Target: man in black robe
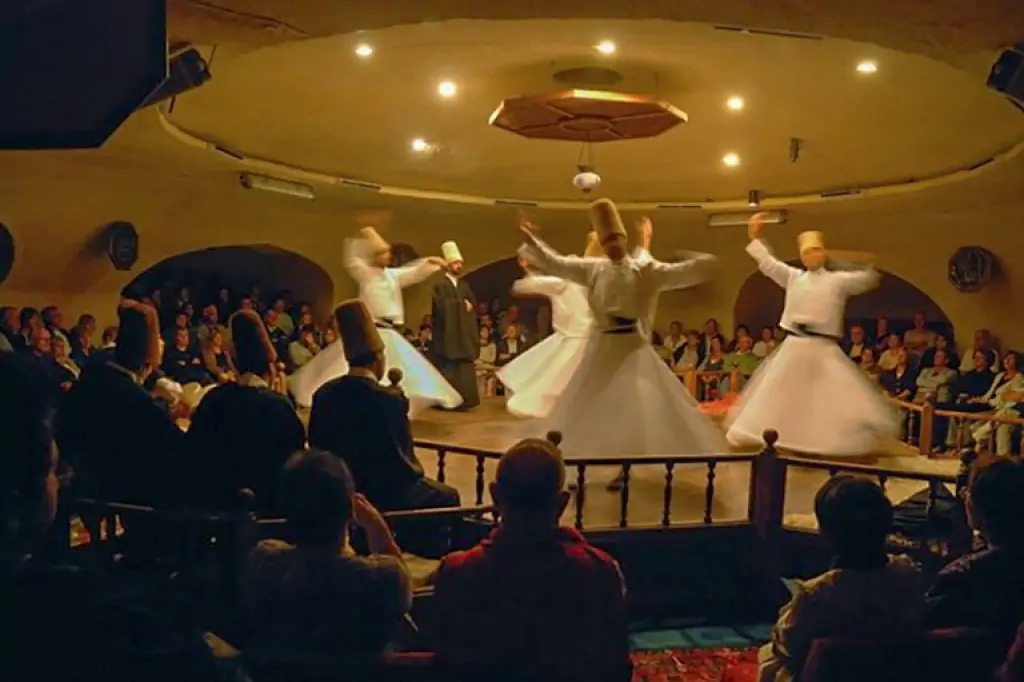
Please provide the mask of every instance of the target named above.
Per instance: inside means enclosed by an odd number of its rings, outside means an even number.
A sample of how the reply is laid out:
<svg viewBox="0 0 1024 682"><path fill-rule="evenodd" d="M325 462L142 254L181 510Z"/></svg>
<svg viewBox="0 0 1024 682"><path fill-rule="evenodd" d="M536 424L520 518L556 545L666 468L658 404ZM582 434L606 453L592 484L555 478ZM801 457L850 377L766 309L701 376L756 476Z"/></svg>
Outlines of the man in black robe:
<svg viewBox="0 0 1024 682"><path fill-rule="evenodd" d="M416 455L407 412L409 403L403 394L379 383L386 373L384 345L372 319L362 302L354 300L341 303L334 311L350 372L330 381L315 391L309 425L309 442L312 447L330 452L345 461L353 475L358 491L366 496L375 507L385 511L458 507L460 502L458 490L425 477L423 468ZM437 524L406 524L395 527L401 547L421 556L441 556L446 549Z"/></svg>
<svg viewBox="0 0 1024 682"><path fill-rule="evenodd" d="M459 276L464 266L463 258L455 242L450 241L442 244L442 254L447 264L447 270L434 287L432 299L432 315L433 323L432 344L433 358L445 378L462 396L463 404L457 409L468 409L480 405L475 365L479 352L479 335L476 313L477 301L468 284Z"/></svg>
<svg viewBox="0 0 1024 682"><path fill-rule="evenodd" d="M235 363L240 374L239 381L220 385L205 395L194 413L187 439L189 454L196 470L204 473L193 481L194 502L205 508L214 509L231 508L238 499L238 492L245 487L254 491L257 511L272 514L278 511L275 498L281 469L289 457L305 446L305 428L287 397L270 389L276 369L277 356L261 317L254 310L242 310L231 316L229 323L236 356Z"/></svg>

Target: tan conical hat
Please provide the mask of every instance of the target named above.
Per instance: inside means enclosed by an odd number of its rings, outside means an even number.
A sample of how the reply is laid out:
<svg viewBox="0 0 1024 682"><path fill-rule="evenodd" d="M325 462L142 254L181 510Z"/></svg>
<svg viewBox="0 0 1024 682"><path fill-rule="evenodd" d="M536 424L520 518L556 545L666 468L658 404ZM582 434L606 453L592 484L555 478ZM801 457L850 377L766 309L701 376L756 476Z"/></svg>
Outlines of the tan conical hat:
<svg viewBox="0 0 1024 682"><path fill-rule="evenodd" d="M626 236L627 234L616 205L609 199L603 198L594 201L590 206L590 215L592 226L596 232L601 243L614 235Z"/></svg>
<svg viewBox="0 0 1024 682"><path fill-rule="evenodd" d="M592 230L588 233L586 246L583 256L586 258L597 258L602 257L604 253L598 238L597 232Z"/></svg>
<svg viewBox="0 0 1024 682"><path fill-rule="evenodd" d="M143 350L144 355L144 362L151 368L159 367L161 363L159 317L154 307L136 300L123 298L119 307L119 328L117 344L119 348L130 346Z"/></svg>
<svg viewBox="0 0 1024 682"><path fill-rule="evenodd" d="M813 249L824 249L823 234L819 231L807 231L799 234L797 239L799 252L802 256L806 251Z"/></svg>
<svg viewBox="0 0 1024 682"><path fill-rule="evenodd" d="M456 262L464 262L464 260L457 244L453 241L446 241L441 245L442 256L449 265Z"/></svg>
<svg viewBox="0 0 1024 682"><path fill-rule="evenodd" d="M375 228L371 227L363 227L360 231L360 238L364 241L368 253L381 253L390 250L390 246L387 241L382 238Z"/></svg>
<svg viewBox="0 0 1024 682"><path fill-rule="evenodd" d="M334 311L334 315L345 354L346 359L350 361L370 355L379 353L385 348L377 328L365 305L358 299L350 299L339 304Z"/></svg>
<svg viewBox="0 0 1024 682"><path fill-rule="evenodd" d="M239 310L229 318L229 326L238 364L245 367L265 371L270 364L277 361L277 353L270 339L265 325L259 314L252 310Z"/></svg>

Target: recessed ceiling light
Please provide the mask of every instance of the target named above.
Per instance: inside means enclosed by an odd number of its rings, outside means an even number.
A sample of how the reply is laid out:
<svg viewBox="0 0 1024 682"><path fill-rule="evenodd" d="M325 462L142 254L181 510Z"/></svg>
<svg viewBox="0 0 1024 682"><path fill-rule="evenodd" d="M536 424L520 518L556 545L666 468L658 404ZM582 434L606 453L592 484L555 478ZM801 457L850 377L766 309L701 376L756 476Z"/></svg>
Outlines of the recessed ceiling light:
<svg viewBox="0 0 1024 682"><path fill-rule="evenodd" d="M722 163L729 167L734 167L740 165L740 158L738 154L734 153L726 153L722 158Z"/></svg>
<svg viewBox="0 0 1024 682"><path fill-rule="evenodd" d="M732 96L727 100L726 104L729 109L734 111L738 111L743 109L745 105L745 102L743 98L738 96Z"/></svg>
<svg viewBox="0 0 1024 682"><path fill-rule="evenodd" d="M412 150L416 152L425 152L429 150L431 146L428 142L421 138L416 138L412 140L410 145Z"/></svg>
<svg viewBox="0 0 1024 682"><path fill-rule="evenodd" d="M455 83L448 80L446 80L439 83L438 88L438 93L443 97L453 97L457 91L457 87Z"/></svg>
<svg viewBox="0 0 1024 682"><path fill-rule="evenodd" d="M615 53L617 49L616 44L612 41L608 40L604 40L595 46L595 49L601 53L606 55L610 55Z"/></svg>
<svg viewBox="0 0 1024 682"><path fill-rule="evenodd" d="M373 53L373 48L369 45L364 43L357 46L355 50L355 54L360 57L365 58L370 57Z"/></svg>
<svg viewBox="0 0 1024 682"><path fill-rule="evenodd" d="M878 66L876 62L870 60L866 60L858 63L856 69L859 73L866 74L872 74L877 72Z"/></svg>

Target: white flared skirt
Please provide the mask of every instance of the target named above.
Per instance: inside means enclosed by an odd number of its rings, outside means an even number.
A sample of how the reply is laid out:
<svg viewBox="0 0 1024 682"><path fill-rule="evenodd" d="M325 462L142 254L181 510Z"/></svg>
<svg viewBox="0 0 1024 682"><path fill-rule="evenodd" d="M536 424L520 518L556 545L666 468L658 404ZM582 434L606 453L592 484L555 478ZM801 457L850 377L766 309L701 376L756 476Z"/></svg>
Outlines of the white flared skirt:
<svg viewBox="0 0 1024 682"><path fill-rule="evenodd" d="M737 446L763 446L763 431L774 428L779 434L778 447L806 454L839 457L862 456L876 451L881 443L898 435L899 421L897 410L889 403L881 389L867 378L834 341L825 338L788 336L774 354L768 356L748 382L726 420L728 441Z"/></svg>
<svg viewBox="0 0 1024 682"><path fill-rule="evenodd" d="M527 422L531 434L542 437L547 431L558 430L563 434L562 448L567 461L583 458L628 458L632 456L659 455L702 456L729 452L724 436L711 419L700 412L695 401L646 339L638 334L605 334L596 332L586 340L582 358L547 417Z"/></svg>
<svg viewBox="0 0 1024 682"><path fill-rule="evenodd" d="M556 332L498 371L497 376L502 383L512 394L506 405L510 413L522 417L545 417L552 411L556 399L566 387L582 361L587 343L587 337L570 337Z"/></svg>
<svg viewBox="0 0 1024 682"><path fill-rule="evenodd" d="M427 408L437 406L452 409L462 404L462 398L431 363L397 331L392 329L378 329L384 345L387 368L400 368L404 374L400 385L410 402L409 417L414 418ZM344 353L342 342L338 340L324 349L289 378L289 389L299 406L311 407L314 393L327 381L347 373L349 369Z"/></svg>

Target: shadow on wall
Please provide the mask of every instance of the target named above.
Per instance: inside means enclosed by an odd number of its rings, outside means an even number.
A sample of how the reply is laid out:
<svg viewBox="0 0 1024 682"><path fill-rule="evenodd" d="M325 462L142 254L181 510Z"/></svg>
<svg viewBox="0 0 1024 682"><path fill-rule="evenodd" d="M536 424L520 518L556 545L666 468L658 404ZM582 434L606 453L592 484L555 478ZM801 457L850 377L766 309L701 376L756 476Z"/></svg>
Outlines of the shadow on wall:
<svg viewBox="0 0 1024 682"><path fill-rule="evenodd" d="M217 247L174 255L152 266L134 279L128 287L149 289L169 283L187 283L201 288L196 294L200 296L212 293L217 287L226 286L237 292L248 290L254 283L259 284L266 299L281 290L291 290L297 301L309 301L320 318L328 314L332 305L334 288L332 278L320 265L301 255L270 245L254 245Z"/></svg>
<svg viewBox="0 0 1024 682"><path fill-rule="evenodd" d="M492 262L468 273L465 278L472 289L478 301L490 304L496 299L500 302L500 309L505 310L511 302L519 307L522 318L531 329L536 330L538 313L543 309L551 307L546 297L513 297L511 293L512 284L525 275L518 263L517 259L513 257Z"/></svg>
<svg viewBox="0 0 1024 682"><path fill-rule="evenodd" d="M930 296L912 284L898 276L881 270L883 277L880 286L872 291L849 299L846 310L846 321L872 321L879 317L888 317L894 330L902 330L909 327L915 312L924 311L930 327L943 331L951 326L949 318ZM733 307L735 324L746 324L756 336L759 329L766 326L774 328L778 323L784 306L784 290L761 273L756 271L747 277L740 289ZM959 330L959 337L971 331ZM800 266L797 261L789 261L790 265Z"/></svg>

